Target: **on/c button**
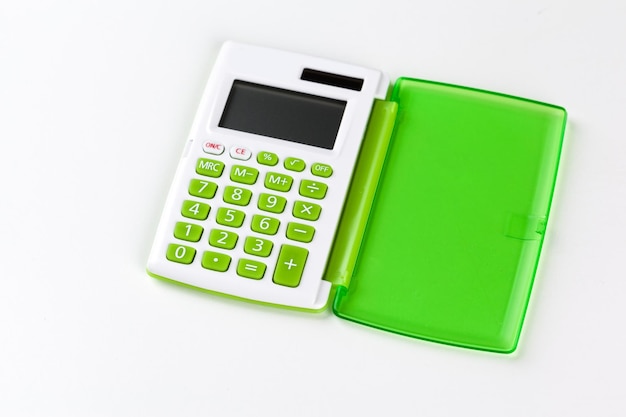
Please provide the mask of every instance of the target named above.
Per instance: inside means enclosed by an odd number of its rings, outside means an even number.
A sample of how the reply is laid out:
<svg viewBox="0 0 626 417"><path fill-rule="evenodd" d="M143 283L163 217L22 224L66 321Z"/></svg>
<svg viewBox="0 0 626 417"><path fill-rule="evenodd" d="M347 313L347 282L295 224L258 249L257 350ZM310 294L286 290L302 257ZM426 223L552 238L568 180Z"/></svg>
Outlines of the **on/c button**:
<svg viewBox="0 0 626 417"><path fill-rule="evenodd" d="M211 141L205 141L203 144L203 151L210 154L219 155L223 153L224 151L224 145L220 143Z"/></svg>
<svg viewBox="0 0 626 417"><path fill-rule="evenodd" d="M251 155L251 151L246 148L235 146L230 148L230 155L232 159L246 160L250 159Z"/></svg>

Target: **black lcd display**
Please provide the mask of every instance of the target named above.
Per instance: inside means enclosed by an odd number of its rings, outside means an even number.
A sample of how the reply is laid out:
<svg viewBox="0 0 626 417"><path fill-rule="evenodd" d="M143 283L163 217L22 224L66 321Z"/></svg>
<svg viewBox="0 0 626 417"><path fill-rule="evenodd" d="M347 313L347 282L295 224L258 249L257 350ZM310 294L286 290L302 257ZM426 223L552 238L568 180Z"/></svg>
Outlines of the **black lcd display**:
<svg viewBox="0 0 626 417"><path fill-rule="evenodd" d="M251 133L328 149L333 149L346 105L346 101L339 100L237 80L233 84L221 118L219 122L220 127Z"/></svg>

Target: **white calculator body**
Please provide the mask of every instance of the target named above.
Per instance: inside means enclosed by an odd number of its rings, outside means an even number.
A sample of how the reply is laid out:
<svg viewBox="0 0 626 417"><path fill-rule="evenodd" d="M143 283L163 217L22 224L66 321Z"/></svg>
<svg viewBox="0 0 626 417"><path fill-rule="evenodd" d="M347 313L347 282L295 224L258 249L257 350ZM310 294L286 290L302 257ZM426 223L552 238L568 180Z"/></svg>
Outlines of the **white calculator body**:
<svg viewBox="0 0 626 417"><path fill-rule="evenodd" d="M375 99L385 99L389 79L378 71L309 56L230 42L223 45L205 90L167 199L147 265L150 274L208 290L256 301L306 309L321 309L326 305L331 287L323 278L371 110Z"/></svg>

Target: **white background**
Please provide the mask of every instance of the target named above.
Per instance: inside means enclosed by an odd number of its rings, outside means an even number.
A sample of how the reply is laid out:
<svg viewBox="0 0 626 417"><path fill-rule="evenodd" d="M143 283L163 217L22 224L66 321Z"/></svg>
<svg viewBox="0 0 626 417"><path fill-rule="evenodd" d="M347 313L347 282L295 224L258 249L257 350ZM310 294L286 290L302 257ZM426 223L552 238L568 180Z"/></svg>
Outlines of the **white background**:
<svg viewBox="0 0 626 417"><path fill-rule="evenodd" d="M242 415L303 416L408 415L431 416L625 416L626 328L626 141L624 132L626 85L626 4L622 1L367 1L175 1L0 1L0 416L219 416ZM562 105L569 110L569 122L549 229L520 345L513 355L500 355L450 347L394 335L346 322L327 313L309 314L252 305L164 283L146 276L144 267L164 200L205 82L221 42L230 38L380 68L394 78L404 75L488 89Z"/></svg>

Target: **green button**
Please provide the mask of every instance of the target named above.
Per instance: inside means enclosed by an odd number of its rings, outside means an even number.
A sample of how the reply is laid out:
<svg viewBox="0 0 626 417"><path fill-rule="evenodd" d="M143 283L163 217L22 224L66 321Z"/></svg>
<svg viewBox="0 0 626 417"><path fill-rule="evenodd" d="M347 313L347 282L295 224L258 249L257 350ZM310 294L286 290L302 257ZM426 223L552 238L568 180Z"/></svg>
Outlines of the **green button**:
<svg viewBox="0 0 626 417"><path fill-rule="evenodd" d="M203 158L199 158L196 165L196 173L207 176L212 177L221 177L224 167L224 163L219 161Z"/></svg>
<svg viewBox="0 0 626 417"><path fill-rule="evenodd" d="M279 255L274 273L273 280L274 283L290 287L297 287L299 284L301 279L308 254L307 249L289 245L282 245Z"/></svg>
<svg viewBox="0 0 626 417"><path fill-rule="evenodd" d="M210 210L210 206L208 204L197 202L190 200L185 200L182 205L181 214L185 217L194 219L199 220L205 220L208 216Z"/></svg>
<svg viewBox="0 0 626 417"><path fill-rule="evenodd" d="M300 184L299 193L303 196L316 199L323 199L325 196L328 188L326 184L320 182L308 180L302 180Z"/></svg>
<svg viewBox="0 0 626 417"><path fill-rule="evenodd" d="M233 249L235 246L239 236L235 233L219 229L214 229L210 231L209 240L209 244L212 246L225 249Z"/></svg>
<svg viewBox="0 0 626 417"><path fill-rule="evenodd" d="M274 213L283 213L287 200L283 197L264 193L259 194L258 208L262 210L267 211Z"/></svg>
<svg viewBox="0 0 626 417"><path fill-rule="evenodd" d="M292 213L294 217L307 220L313 221L317 220L320 216L321 210L321 206L314 203L307 202L301 201L295 201Z"/></svg>
<svg viewBox="0 0 626 417"><path fill-rule="evenodd" d="M252 194L250 190L232 186L227 186L224 190L223 198L225 202L232 204L243 206L248 205L250 201Z"/></svg>
<svg viewBox="0 0 626 417"><path fill-rule="evenodd" d="M332 168L330 165L319 163L314 163L311 167L311 173L316 176L327 178L331 176L333 172Z"/></svg>
<svg viewBox="0 0 626 417"><path fill-rule="evenodd" d="M271 166L275 166L278 162L279 158L278 157L275 153L267 152L264 151L259 153L257 156L257 161L259 164Z"/></svg>
<svg viewBox="0 0 626 417"><path fill-rule="evenodd" d="M230 179L233 181L246 184L253 184L256 182L259 172L257 169L240 165L235 165L231 168Z"/></svg>
<svg viewBox="0 0 626 417"><path fill-rule="evenodd" d="M166 258L171 261L183 264L191 264L195 256L196 250L193 248L188 246L173 244L169 244L167 250L166 254Z"/></svg>
<svg viewBox="0 0 626 417"><path fill-rule="evenodd" d="M293 182L293 178L286 175L273 172L267 172L265 179L264 184L266 188L279 191L286 192L290 190Z"/></svg>
<svg viewBox="0 0 626 417"><path fill-rule="evenodd" d="M254 279L261 279L264 274L266 269L266 265L260 262L243 258L239 260L237 267L237 274L243 277Z"/></svg>
<svg viewBox="0 0 626 417"><path fill-rule="evenodd" d="M243 223L245 217L245 213L238 210L221 207L217 210L216 221L219 224L234 227L240 227Z"/></svg>
<svg viewBox="0 0 626 417"><path fill-rule="evenodd" d="M217 184L213 183L213 182L195 179L192 179L189 184L188 191L190 195L198 197L205 198L209 199L214 197L217 189Z"/></svg>
<svg viewBox="0 0 626 417"><path fill-rule="evenodd" d="M251 229L256 232L271 235L273 235L277 233L280 223L278 219L263 216L259 215L254 215L252 219L251 225Z"/></svg>
<svg viewBox="0 0 626 417"><path fill-rule="evenodd" d="M175 226L174 232L174 236L178 239L184 240L192 242L198 242L200 239L203 232L203 228L201 226L183 222L177 222Z"/></svg>
<svg viewBox="0 0 626 417"><path fill-rule="evenodd" d="M227 255L216 252L209 251L205 251L203 255L201 263L202 267L212 270L221 272L225 272L228 268L231 261L231 257Z"/></svg>
<svg viewBox="0 0 626 417"><path fill-rule="evenodd" d="M269 256L271 252L273 246L272 242L268 240L255 237L247 237L244 244L244 251L249 254L265 257Z"/></svg>
<svg viewBox="0 0 626 417"><path fill-rule="evenodd" d="M300 172L304 170L306 166L305 162L302 159L290 157L285 159L284 163L284 167L288 170Z"/></svg>
<svg viewBox="0 0 626 417"><path fill-rule="evenodd" d="M299 223L288 223L287 228L286 235L289 239L306 243L311 242L315 233L315 228L311 226Z"/></svg>

